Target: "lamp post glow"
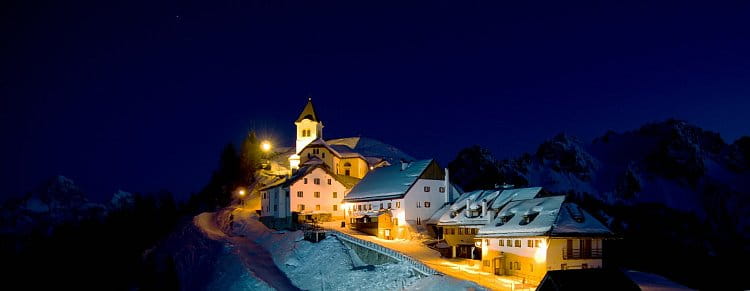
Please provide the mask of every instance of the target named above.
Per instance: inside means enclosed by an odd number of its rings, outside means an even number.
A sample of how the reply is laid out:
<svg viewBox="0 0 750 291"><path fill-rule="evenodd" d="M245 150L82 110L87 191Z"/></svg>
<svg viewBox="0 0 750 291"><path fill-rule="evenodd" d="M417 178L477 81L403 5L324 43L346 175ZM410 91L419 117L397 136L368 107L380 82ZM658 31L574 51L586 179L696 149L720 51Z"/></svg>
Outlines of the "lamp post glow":
<svg viewBox="0 0 750 291"><path fill-rule="evenodd" d="M238 192L238 195L241 197L243 197L246 193L244 189L240 189Z"/></svg>
<svg viewBox="0 0 750 291"><path fill-rule="evenodd" d="M261 145L260 146L262 151L265 152L269 152L271 150L272 146L270 142L268 141L262 141Z"/></svg>

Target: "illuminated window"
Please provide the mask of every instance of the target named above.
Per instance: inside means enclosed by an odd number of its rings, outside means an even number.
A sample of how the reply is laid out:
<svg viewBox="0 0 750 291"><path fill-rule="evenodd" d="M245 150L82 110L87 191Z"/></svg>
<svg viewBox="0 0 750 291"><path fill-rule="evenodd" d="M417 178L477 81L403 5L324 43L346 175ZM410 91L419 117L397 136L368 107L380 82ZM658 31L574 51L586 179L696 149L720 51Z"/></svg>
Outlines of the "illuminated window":
<svg viewBox="0 0 750 291"><path fill-rule="evenodd" d="M515 240L514 242L514 246L520 248L521 246L521 240Z"/></svg>
<svg viewBox="0 0 750 291"><path fill-rule="evenodd" d="M439 191L440 193L444 193L445 191L445 187L439 187Z"/></svg>
<svg viewBox="0 0 750 291"><path fill-rule="evenodd" d="M534 247L539 248L540 246L540 240L534 240Z"/></svg>
<svg viewBox="0 0 750 291"><path fill-rule="evenodd" d="M321 207L319 206L321 205L315 205L315 210L319 211Z"/></svg>
<svg viewBox="0 0 750 291"><path fill-rule="evenodd" d="M400 203L398 200L396 203L396 208L400 208Z"/></svg>
<svg viewBox="0 0 750 291"><path fill-rule="evenodd" d="M314 184L316 185L320 185L320 178L314 178Z"/></svg>
<svg viewBox="0 0 750 291"><path fill-rule="evenodd" d="M305 209L305 205L303 204L298 204L298 210L300 211L304 211Z"/></svg>
<svg viewBox="0 0 750 291"><path fill-rule="evenodd" d="M504 246L504 240L500 239L499 241L498 239L498 246Z"/></svg>
<svg viewBox="0 0 750 291"><path fill-rule="evenodd" d="M297 191L297 197L303 197L303 191Z"/></svg>
<svg viewBox="0 0 750 291"><path fill-rule="evenodd" d="M332 184L332 179L327 179L327 184L330 185Z"/></svg>
<svg viewBox="0 0 750 291"><path fill-rule="evenodd" d="M307 178L303 178L303 182L304 184L308 184L308 179Z"/></svg>
<svg viewBox="0 0 750 291"><path fill-rule="evenodd" d="M392 208L392 204L390 201L387 205L389 210L390 209Z"/></svg>
<svg viewBox="0 0 750 291"><path fill-rule="evenodd" d="M337 198L337 192L333 192L333 196L332 194L333 198Z"/></svg>
<svg viewBox="0 0 750 291"><path fill-rule="evenodd" d="M333 205L333 211L337 211L338 209L338 205Z"/></svg>
<svg viewBox="0 0 750 291"><path fill-rule="evenodd" d="M318 191L314 192L314 198L320 198L320 192L316 192Z"/></svg>
<svg viewBox="0 0 750 291"><path fill-rule="evenodd" d="M527 247L532 248L534 247L533 242L532 240L527 240Z"/></svg>
<svg viewBox="0 0 750 291"><path fill-rule="evenodd" d="M511 247L512 247L512 241L511 240L507 240L506 242L506 246Z"/></svg>
<svg viewBox="0 0 750 291"><path fill-rule="evenodd" d="M425 186L424 188L424 192L430 192L430 187L429 186Z"/></svg>

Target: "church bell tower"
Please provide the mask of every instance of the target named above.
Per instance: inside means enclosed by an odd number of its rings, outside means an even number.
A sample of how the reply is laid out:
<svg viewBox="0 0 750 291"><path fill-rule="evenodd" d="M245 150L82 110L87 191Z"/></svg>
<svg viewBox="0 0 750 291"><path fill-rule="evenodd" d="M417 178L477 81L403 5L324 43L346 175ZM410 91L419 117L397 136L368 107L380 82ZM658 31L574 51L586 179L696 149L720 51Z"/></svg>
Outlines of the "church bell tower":
<svg viewBox="0 0 750 291"><path fill-rule="evenodd" d="M308 97L308 101L304 108L295 122L296 130L296 150L294 155L290 156L290 169L298 169L300 160L299 154L308 144L317 139L322 137L322 132L323 126L322 121L319 120L315 112L311 97Z"/></svg>

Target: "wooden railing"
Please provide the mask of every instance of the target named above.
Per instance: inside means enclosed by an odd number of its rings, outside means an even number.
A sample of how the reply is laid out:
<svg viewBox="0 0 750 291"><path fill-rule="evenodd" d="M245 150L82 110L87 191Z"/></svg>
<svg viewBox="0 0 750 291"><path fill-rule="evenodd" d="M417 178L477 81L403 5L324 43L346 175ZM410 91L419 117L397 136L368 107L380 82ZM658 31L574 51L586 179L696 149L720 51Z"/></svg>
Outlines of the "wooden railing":
<svg viewBox="0 0 750 291"><path fill-rule="evenodd" d="M602 248L584 249L572 249L562 248L562 255L564 260L575 259L602 259Z"/></svg>

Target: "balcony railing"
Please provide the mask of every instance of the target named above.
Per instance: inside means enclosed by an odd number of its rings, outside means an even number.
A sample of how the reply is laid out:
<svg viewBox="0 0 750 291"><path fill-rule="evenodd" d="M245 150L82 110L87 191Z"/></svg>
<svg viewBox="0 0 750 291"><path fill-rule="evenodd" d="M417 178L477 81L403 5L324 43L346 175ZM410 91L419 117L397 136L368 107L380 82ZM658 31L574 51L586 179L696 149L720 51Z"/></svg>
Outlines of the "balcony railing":
<svg viewBox="0 0 750 291"><path fill-rule="evenodd" d="M562 248L562 255L564 260L575 259L598 259L602 258L602 248L582 249L572 249Z"/></svg>

